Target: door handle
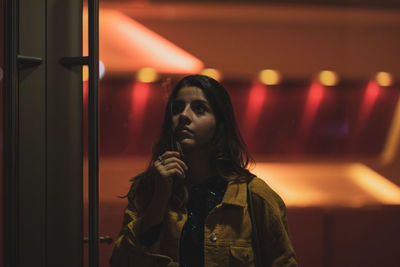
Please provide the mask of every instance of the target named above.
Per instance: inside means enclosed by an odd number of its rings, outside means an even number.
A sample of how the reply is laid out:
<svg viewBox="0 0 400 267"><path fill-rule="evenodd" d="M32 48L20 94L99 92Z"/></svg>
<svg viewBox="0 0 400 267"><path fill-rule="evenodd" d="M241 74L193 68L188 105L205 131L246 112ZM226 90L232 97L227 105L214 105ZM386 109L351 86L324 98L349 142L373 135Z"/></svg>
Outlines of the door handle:
<svg viewBox="0 0 400 267"><path fill-rule="evenodd" d="M59 63L65 67L77 66L82 65L89 65L89 57L85 56L87 57L65 57L60 59Z"/></svg>
<svg viewBox="0 0 400 267"><path fill-rule="evenodd" d="M17 60L19 67L19 68L23 69L24 68L34 67L40 65L43 61L43 59L39 57L26 56L22 55L17 55Z"/></svg>

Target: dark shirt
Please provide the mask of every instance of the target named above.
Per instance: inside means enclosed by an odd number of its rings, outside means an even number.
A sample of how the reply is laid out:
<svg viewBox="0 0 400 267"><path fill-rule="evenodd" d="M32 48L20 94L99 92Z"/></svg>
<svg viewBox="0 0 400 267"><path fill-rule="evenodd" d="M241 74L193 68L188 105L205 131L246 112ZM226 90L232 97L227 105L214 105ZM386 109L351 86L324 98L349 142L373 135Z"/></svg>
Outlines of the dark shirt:
<svg viewBox="0 0 400 267"><path fill-rule="evenodd" d="M193 186L189 191L189 197L187 205L188 217L182 231L180 242L180 257L179 261L180 267L204 267L204 248L203 244L204 234L204 226L206 218L213 208L221 202L225 193L227 186L227 181L221 177L216 176L208 179L200 184Z"/></svg>

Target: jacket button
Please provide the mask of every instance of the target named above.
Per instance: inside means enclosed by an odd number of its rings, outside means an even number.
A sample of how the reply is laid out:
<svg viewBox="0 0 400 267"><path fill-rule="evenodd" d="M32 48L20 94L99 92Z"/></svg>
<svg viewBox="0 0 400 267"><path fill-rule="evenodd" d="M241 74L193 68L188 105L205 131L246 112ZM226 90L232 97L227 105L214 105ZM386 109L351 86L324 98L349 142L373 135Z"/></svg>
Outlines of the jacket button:
<svg viewBox="0 0 400 267"><path fill-rule="evenodd" d="M210 240L213 242L216 242L217 240L217 235L214 233L213 232L210 236Z"/></svg>

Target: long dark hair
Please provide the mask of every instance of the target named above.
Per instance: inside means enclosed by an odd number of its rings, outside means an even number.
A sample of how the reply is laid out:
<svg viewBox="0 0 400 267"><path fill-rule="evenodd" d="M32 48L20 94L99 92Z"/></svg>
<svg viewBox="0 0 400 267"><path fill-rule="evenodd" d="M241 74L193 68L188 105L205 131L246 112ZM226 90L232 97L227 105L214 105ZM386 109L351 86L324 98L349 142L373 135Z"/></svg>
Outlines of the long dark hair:
<svg viewBox="0 0 400 267"><path fill-rule="evenodd" d="M238 128L235 117L233 108L229 94L222 85L215 80L207 76L201 75L189 75L180 80L171 92L165 108L164 118L161 129L159 138L153 147L151 160L147 169L143 174L133 178L133 184L130 192L127 196L132 197L142 190L140 184L143 184L143 188L153 188L149 183L146 187L141 180L146 180L151 183L152 172L153 170L152 166L159 156L167 150L177 150L174 140L174 130L172 126L172 105L180 89L184 87L195 87L200 88L210 104L216 118L216 131L212 143L213 148L210 159L210 162L220 176L228 180L235 180L236 182L249 181L255 176L247 170L248 165L254 162L249 153ZM182 208L186 202L187 198L187 188L180 183L174 183L174 187L171 199L171 204L176 208Z"/></svg>

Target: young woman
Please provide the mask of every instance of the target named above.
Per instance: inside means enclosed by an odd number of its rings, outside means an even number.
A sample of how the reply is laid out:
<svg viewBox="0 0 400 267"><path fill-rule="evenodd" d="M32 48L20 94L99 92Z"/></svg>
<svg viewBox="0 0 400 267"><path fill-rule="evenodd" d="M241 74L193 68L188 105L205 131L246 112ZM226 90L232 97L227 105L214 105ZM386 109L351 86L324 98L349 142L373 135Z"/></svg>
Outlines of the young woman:
<svg viewBox="0 0 400 267"><path fill-rule="evenodd" d="M200 75L192 75L184 78L178 83L172 92L167 103L160 138L154 147L151 161L146 171L132 179L132 185L128 195L128 205L125 211L123 227L116 241L111 261L112 267L145 266L178 266L183 267L234 266L297 266L295 255L289 236L284 202L266 183L249 172L246 168L251 159L238 129L229 95L223 87L214 79Z"/></svg>

